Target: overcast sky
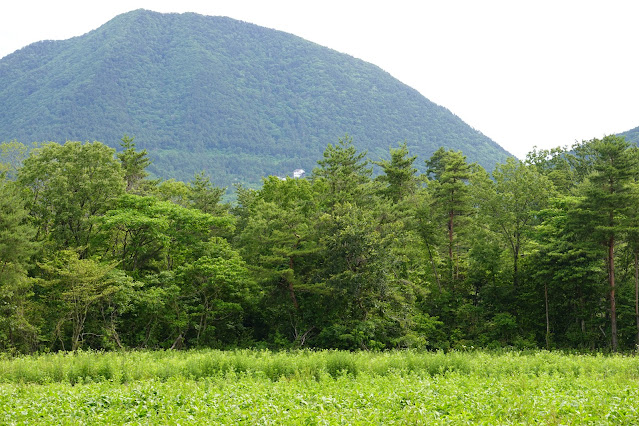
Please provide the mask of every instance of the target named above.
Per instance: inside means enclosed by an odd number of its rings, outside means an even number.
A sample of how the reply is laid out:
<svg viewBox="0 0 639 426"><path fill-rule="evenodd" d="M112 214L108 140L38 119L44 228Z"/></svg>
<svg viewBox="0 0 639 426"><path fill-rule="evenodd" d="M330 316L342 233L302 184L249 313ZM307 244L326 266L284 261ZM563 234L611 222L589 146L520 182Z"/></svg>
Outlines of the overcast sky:
<svg viewBox="0 0 639 426"><path fill-rule="evenodd" d="M181 0L29 1L5 1L0 8L0 58L35 41L47 39L65 39L83 34L100 26L120 13L142 8L163 12L187 12L225 16L288 32L377 65L398 79L416 89L433 102L443 106L520 158L535 146L549 148L620 132L639 126L639 1L485 0L304 1L264 0L211 0L205 1Z"/></svg>

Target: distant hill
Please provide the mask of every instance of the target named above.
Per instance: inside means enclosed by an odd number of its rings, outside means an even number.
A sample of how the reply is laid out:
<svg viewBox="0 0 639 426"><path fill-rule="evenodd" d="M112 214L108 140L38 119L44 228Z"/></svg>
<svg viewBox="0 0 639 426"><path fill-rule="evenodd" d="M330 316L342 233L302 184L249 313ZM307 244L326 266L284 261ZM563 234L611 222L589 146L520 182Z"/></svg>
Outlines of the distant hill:
<svg viewBox="0 0 639 426"><path fill-rule="evenodd" d="M624 136L627 141L639 145L639 127L635 128L619 134L619 136Z"/></svg>
<svg viewBox="0 0 639 426"><path fill-rule="evenodd" d="M138 10L118 16L92 32L64 41L41 41L0 59L0 141L16 140L27 143L35 141L97 140L117 148L124 133L134 137L138 148L146 148L154 162L151 171L159 177L189 180L195 172L206 171L217 185L226 186L234 182L258 183L263 175L284 175L298 168L312 170L327 145L348 133L359 150L368 150L370 160L388 156L389 147L406 140L411 153L419 155L419 167L440 145L458 150L490 170L510 154L442 106L438 106L376 66L307 41L290 34L223 17L210 17L192 13L167 14Z"/></svg>

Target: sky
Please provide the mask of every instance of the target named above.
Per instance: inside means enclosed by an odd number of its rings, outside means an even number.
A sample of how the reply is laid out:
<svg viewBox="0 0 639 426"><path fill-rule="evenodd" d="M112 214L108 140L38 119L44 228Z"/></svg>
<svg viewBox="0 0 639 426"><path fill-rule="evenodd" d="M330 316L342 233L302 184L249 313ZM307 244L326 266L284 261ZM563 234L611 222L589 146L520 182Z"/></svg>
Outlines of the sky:
<svg viewBox="0 0 639 426"><path fill-rule="evenodd" d="M639 126L639 1L633 0L551 0L396 0L392 1L328 0L319 1L261 0L110 0L97 2L72 0L40 1L5 1L0 7L0 58L38 40L61 40L81 35L98 27L119 14L141 8L162 12L194 12L206 15L225 16L286 32L377 65L430 100L444 107L521 159L534 148L551 148L622 132Z"/></svg>

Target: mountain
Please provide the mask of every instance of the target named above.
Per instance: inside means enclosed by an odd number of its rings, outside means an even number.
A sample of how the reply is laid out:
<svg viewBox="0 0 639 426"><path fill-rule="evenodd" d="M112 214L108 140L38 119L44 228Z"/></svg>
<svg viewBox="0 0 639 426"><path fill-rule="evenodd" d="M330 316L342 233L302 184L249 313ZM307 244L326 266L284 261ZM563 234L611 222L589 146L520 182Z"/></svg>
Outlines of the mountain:
<svg viewBox="0 0 639 426"><path fill-rule="evenodd" d="M88 34L62 41L40 41L0 59L0 141L17 140L26 143L36 141L97 140L117 148L123 135L135 136L137 147L148 150L153 162L150 171L160 177L187 180L204 169L220 187L236 182L258 183L262 176L290 174L296 168L312 170L328 144L348 133L359 150L367 150L370 159L388 158L388 149L406 140L411 153L418 156L419 168L440 145L460 151L489 170L510 156L505 150L445 108L435 104L376 66L292 35L228 18L204 16L192 13L167 14L138 10L120 15Z"/></svg>
<svg viewBox="0 0 639 426"><path fill-rule="evenodd" d="M637 145L639 145L639 127L635 128L619 134L619 136L623 136L629 142L631 142Z"/></svg>

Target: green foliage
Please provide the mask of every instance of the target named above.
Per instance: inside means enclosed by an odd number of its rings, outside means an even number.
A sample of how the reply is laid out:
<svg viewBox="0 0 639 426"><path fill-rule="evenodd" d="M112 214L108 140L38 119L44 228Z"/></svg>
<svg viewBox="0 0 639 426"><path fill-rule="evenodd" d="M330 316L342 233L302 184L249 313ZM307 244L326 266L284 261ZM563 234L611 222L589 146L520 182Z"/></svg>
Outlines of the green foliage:
<svg viewBox="0 0 639 426"><path fill-rule="evenodd" d="M494 230L502 237L504 246L511 252L513 269L513 284L516 289L520 280L518 263L525 254L531 233L537 223L539 211L547 206L548 201L553 194L553 186L550 180L533 168L520 161L508 159L506 163L498 165L493 172L494 186L483 193L483 208L486 212L482 219L493 226Z"/></svg>
<svg viewBox="0 0 639 426"><path fill-rule="evenodd" d="M562 355L545 352L529 353L440 353L398 352L392 353L296 352L288 353L199 351L182 353L166 352L99 353L80 352L73 355L60 354L0 361L0 402L5 409L0 414L2 423L92 423L117 424L140 423L201 423L352 424L590 424L633 425L637 417L637 361L635 357L617 357Z"/></svg>
<svg viewBox="0 0 639 426"><path fill-rule="evenodd" d="M189 205L191 207L213 215L220 215L226 212L227 206L222 205L222 197L227 189L213 186L208 176L206 176L204 172L200 172L189 182L190 194Z"/></svg>
<svg viewBox="0 0 639 426"><path fill-rule="evenodd" d="M360 202L367 188L366 184L369 183L372 169L367 167L366 152L358 152L351 139L348 135L339 139L336 145L329 144L323 154L323 158L317 161L318 166L313 171L314 178L321 180L327 185L328 205L347 202Z"/></svg>
<svg viewBox="0 0 639 426"><path fill-rule="evenodd" d="M114 157L114 150L98 142L91 143L67 142L63 145L49 143L32 150L18 174L18 182L26 191L27 207L38 230L38 238L50 242L54 248L82 248L82 256L86 255L86 249L94 233L93 218L103 215L111 206L113 201L123 192L124 186L121 167Z"/></svg>
<svg viewBox="0 0 639 426"><path fill-rule="evenodd" d="M28 154L28 147L14 140L13 141L0 143L0 179L15 179L17 171Z"/></svg>
<svg viewBox="0 0 639 426"><path fill-rule="evenodd" d="M28 223L28 213L24 208L24 202L13 183L0 178L0 347L7 351L16 348L22 351L30 351L34 349L37 338L37 331L30 321L29 299L32 294L33 280L28 274L34 253L38 247L34 240L36 230Z"/></svg>
<svg viewBox="0 0 639 426"><path fill-rule="evenodd" d="M639 144L639 127L635 128L619 134L618 136L623 137L629 142L630 142L636 145Z"/></svg>
<svg viewBox="0 0 639 426"><path fill-rule="evenodd" d="M293 381L307 381L374 376L391 378L410 377L452 379L455 375L485 379L502 379L510 377L533 377L548 378L554 375L570 380L581 377L600 380L637 380L639 373L638 359L634 357L596 354L585 355L543 351L481 351L475 350L443 352L414 351L356 352L331 350L302 350L288 351L199 349L186 351L136 351L100 352L80 350L72 353L58 353L0 359L0 384L44 384L57 383L76 384L100 382L111 382L131 385L141 381L163 381L193 379L237 379L250 377L275 382L286 379ZM512 321L507 314L495 320L502 326L509 327Z"/></svg>
<svg viewBox="0 0 639 426"><path fill-rule="evenodd" d="M213 346L220 341L233 341L233 338L223 335L229 332L233 333L242 327L244 308L243 304L252 297L252 293L255 289L249 278L247 267L240 255L230 247L224 239L215 239L208 243L203 255L191 263L186 263L176 269L176 282L181 290L181 297L193 302L186 308L190 319L186 327L191 327L193 336L193 346ZM186 329L182 331L183 338L189 344L189 336Z"/></svg>
<svg viewBox="0 0 639 426"><path fill-rule="evenodd" d="M115 264L100 263L91 259L81 259L76 252L69 250L62 250L51 259L39 265L46 280L44 283L45 291L39 296L48 299L58 307L57 316L55 322L53 340L59 340L63 351L67 347L74 351L80 348L87 334L85 332L87 320L93 316L97 316L96 305L104 303L115 293L123 290L121 286L130 285L131 281L114 273ZM64 330L69 322L71 331L69 337ZM69 347L64 345L68 337L71 343ZM98 330L92 330L93 334Z"/></svg>
<svg viewBox="0 0 639 426"><path fill-rule="evenodd" d="M172 180L157 182L144 179L144 157L125 136L120 154L100 143L50 143L34 149L23 162L11 162L0 182L0 349L10 353L89 348L103 350L137 348L316 348L376 351L398 349L534 348L596 350L633 348L639 335L639 244L636 237L639 152L617 136L582 143L569 152L561 149L532 153L526 162L509 160L494 169L493 177L458 151L440 149L426 162L431 176L418 175L405 143L390 151L391 161L377 161L384 173L373 180L367 157L348 136L329 146L309 179L267 177L258 190L237 186L237 204L231 208L221 203L222 193L202 171L188 183ZM363 374L368 370L342 353L335 353L325 369L315 370L314 377ZM281 359L264 370L268 378L294 373ZM20 144L5 145L10 155L22 153ZM126 175L123 164L137 173ZM246 359L235 367L246 369Z"/></svg>
<svg viewBox="0 0 639 426"><path fill-rule="evenodd" d="M448 238L448 264L449 278L451 282L458 281L461 273L460 266L459 234L471 212L470 186L468 184L472 174L471 165L467 164L466 158L461 151L446 150L442 147L436 151L426 163L428 176L432 178L428 183L428 187L432 194L432 211L436 216L436 221L445 228Z"/></svg>
<svg viewBox="0 0 639 426"><path fill-rule="evenodd" d="M606 136L602 140L594 139L577 147L577 156L585 164L590 172L581 187L583 196L574 214L575 219L581 227L584 237L605 247L606 266L609 284L609 293L611 328L611 345L614 352L618 349L618 343L615 266L616 248L620 240L626 236L628 229L628 215L630 207L638 201L633 197L632 184L639 176L637 158L629 148L631 146L623 138L615 136Z"/></svg>
<svg viewBox="0 0 639 426"><path fill-rule="evenodd" d="M538 313L527 317L523 326L534 331L538 337L538 341L543 341L548 348L579 348L585 350L606 346L605 335L601 331L605 325L604 286L606 273L603 268L599 248L581 237L581 229L573 225L572 214L579 200L573 197L564 197L553 201L549 207L539 212L541 223L535 230L534 238L538 245L537 249L524 263L525 270L530 274L523 281L522 300L525 311ZM544 312L544 305L539 302L546 299L548 312ZM543 320L547 314L548 324Z"/></svg>
<svg viewBox="0 0 639 426"><path fill-rule="evenodd" d="M206 171L216 185L223 187L239 182L258 186L262 176L285 175L298 168L310 170L326 144L348 131L375 159L387 155L387 147L405 139L412 152L426 159L441 145L462 151L489 170L509 154L487 137L470 127L448 110L433 103L376 66L289 34L222 17L210 17L193 14L162 14L139 9L116 17L96 30L70 40L37 42L0 60L0 104L4 105L0 121L0 141L15 139L28 144L33 141L100 140L117 149L123 132L136 135L136 145L147 152L153 163L147 169L157 177L187 181L195 172Z"/></svg>
<svg viewBox="0 0 639 426"><path fill-rule="evenodd" d="M135 146L134 139L124 134L120 145L123 151L117 154L117 158L120 160L126 184L126 191L130 193L138 193L144 190L143 184L145 179L148 175L147 168L151 163L146 150L137 152Z"/></svg>
<svg viewBox="0 0 639 426"><path fill-rule="evenodd" d="M395 203L396 203L408 196L414 194L417 189L418 182L416 177L417 169L412 165L418 156L408 157L409 151L405 142L397 148L390 150L391 161L385 160L373 163L382 168L383 174L376 178L387 186L381 192Z"/></svg>
<svg viewBox="0 0 639 426"><path fill-rule="evenodd" d="M192 251L198 249L198 244L205 241L216 233L228 232L233 226L233 220L229 217L216 217L198 210L186 208L168 201L162 201L150 196L144 197L128 194L122 196L104 216L94 219L101 233L96 238L96 245L101 246L105 256L121 262L121 267L127 271L159 271L163 269L173 269L173 265L186 261Z"/></svg>
<svg viewBox="0 0 639 426"><path fill-rule="evenodd" d="M569 152L567 148L562 148L558 147L547 150L539 150L535 147L526 157L526 164L534 166L538 172L547 177L553 184L556 190L563 194L568 195L582 177L576 166L578 160L573 153Z"/></svg>

